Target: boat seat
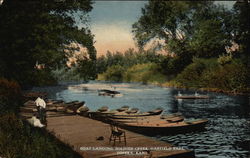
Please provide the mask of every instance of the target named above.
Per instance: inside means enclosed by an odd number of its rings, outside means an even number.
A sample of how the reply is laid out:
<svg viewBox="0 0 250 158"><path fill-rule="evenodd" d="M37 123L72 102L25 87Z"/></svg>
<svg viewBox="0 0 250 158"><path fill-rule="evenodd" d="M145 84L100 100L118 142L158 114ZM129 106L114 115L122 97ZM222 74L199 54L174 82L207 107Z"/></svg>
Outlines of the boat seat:
<svg viewBox="0 0 250 158"><path fill-rule="evenodd" d="M118 139L120 144L122 137L126 146L126 135L125 131L124 131L120 129L114 124L110 124L111 132L111 134L109 140L109 144L112 140L114 142L113 145L114 147L116 142Z"/></svg>

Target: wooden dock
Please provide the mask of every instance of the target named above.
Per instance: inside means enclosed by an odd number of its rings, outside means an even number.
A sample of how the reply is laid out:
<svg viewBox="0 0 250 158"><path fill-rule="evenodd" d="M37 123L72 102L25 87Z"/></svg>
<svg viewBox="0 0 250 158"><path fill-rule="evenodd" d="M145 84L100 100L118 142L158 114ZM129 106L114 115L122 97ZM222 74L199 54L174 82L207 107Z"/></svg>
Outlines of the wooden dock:
<svg viewBox="0 0 250 158"><path fill-rule="evenodd" d="M46 113L47 117L47 130L51 132L58 138L63 142L68 144L72 146L74 150L81 154L85 158L99 158L103 157L124 158L144 158L148 157L167 158L194 158L194 152L182 149L165 142L159 141L143 135L135 133L125 130L127 141L127 145L123 142L119 143L118 140L114 146L113 142L109 143L109 139L111 132L110 125L102 122L78 115L74 115L63 112L56 112L48 106L46 107L47 111ZM23 119L27 119L32 117L37 110L35 105L32 101L24 104L24 107L21 107L20 115ZM104 138L103 140L97 140L98 136Z"/></svg>
<svg viewBox="0 0 250 158"><path fill-rule="evenodd" d="M70 116L48 117L47 120L47 130L53 132L57 138L64 142L69 144L79 153L85 158L95 158L106 157L123 158L127 157L132 158L159 157L163 158L194 158L194 152L175 147L172 145L165 142L159 141L146 136L135 133L125 130L127 139L127 145L123 142L116 142L115 147L112 141L109 145L109 139L111 132L110 125L102 122L85 117L74 115ZM105 140L97 140L98 137L103 137Z"/></svg>

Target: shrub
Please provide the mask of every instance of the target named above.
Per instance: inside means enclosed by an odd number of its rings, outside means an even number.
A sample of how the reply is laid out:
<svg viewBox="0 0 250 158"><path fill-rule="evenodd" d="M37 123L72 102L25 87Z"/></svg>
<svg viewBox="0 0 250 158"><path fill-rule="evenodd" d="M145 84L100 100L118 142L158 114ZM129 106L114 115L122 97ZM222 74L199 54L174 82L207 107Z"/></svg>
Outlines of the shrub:
<svg viewBox="0 0 250 158"><path fill-rule="evenodd" d="M21 104L22 95L21 94L21 89L18 83L14 81L9 81L6 79L2 78L1 80L0 78L0 114L6 113L9 112L17 112L19 107Z"/></svg>
<svg viewBox="0 0 250 158"><path fill-rule="evenodd" d="M127 82L134 82L151 83L156 83L154 84L162 83L166 81L165 76L159 71L159 67L157 64L153 63L148 63L144 64L138 64L131 67L125 72L123 76L123 80Z"/></svg>
<svg viewBox="0 0 250 158"><path fill-rule="evenodd" d="M204 83L202 78L201 78L204 72L205 71L209 72L211 69L213 72L213 67L216 67L216 59L202 59L194 58L193 61L193 63L189 65L177 76L176 80L182 84L183 86L187 87L191 87L200 88L204 86Z"/></svg>
<svg viewBox="0 0 250 158"><path fill-rule="evenodd" d="M216 59L195 59L193 63L189 65L179 74L175 80L185 87L204 88L210 88L236 92L245 92L249 91L249 81L248 83L250 76L249 71L245 65L240 61L242 60L234 59L231 62L222 64L222 65L218 63Z"/></svg>
<svg viewBox="0 0 250 158"><path fill-rule="evenodd" d="M231 62L232 60L232 55L230 54L228 55L220 55L218 59L218 63L222 65L224 65Z"/></svg>
<svg viewBox="0 0 250 158"><path fill-rule="evenodd" d="M109 67L106 72L102 73L103 74L98 75L98 80L103 80L114 81L121 82L123 79L123 74L125 70L122 66L118 65L114 65L110 67Z"/></svg>

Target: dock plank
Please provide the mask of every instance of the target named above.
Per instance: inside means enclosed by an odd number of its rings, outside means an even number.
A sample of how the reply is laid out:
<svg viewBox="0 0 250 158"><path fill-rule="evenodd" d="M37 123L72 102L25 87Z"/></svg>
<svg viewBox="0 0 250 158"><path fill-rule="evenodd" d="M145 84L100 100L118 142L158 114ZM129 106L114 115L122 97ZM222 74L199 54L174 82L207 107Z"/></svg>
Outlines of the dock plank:
<svg viewBox="0 0 250 158"><path fill-rule="evenodd" d="M47 130L52 132L62 141L69 144L75 148L73 149L82 155L82 156L87 158L112 157L118 158L119 157L123 158L126 157L137 157L135 158L144 157L148 157L145 155L133 155L135 156L118 154L118 151L83 151L81 147L108 147L112 148L114 143L109 143L109 137L111 133L110 129L110 125L99 121L84 117L75 115L73 116L67 116L51 117L47 118ZM127 139L127 146L122 141L121 143L117 142L115 145L115 147L134 147L132 148L141 147L162 147L169 148L174 146L168 143L156 140L146 136L125 130ZM151 151L151 157L158 157L179 158L194 158L194 152L192 151L178 149L176 150L169 150L155 151ZM104 140L96 140L96 137L104 136Z"/></svg>

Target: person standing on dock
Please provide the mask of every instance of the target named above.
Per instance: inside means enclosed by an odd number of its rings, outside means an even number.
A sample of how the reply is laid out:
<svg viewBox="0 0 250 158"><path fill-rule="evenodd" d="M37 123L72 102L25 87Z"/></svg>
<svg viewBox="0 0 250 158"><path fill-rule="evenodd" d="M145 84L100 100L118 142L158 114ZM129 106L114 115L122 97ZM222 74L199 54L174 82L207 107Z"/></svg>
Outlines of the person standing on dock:
<svg viewBox="0 0 250 158"><path fill-rule="evenodd" d="M42 98L38 97L35 101L37 108L39 116L41 123L46 124L46 103Z"/></svg>

